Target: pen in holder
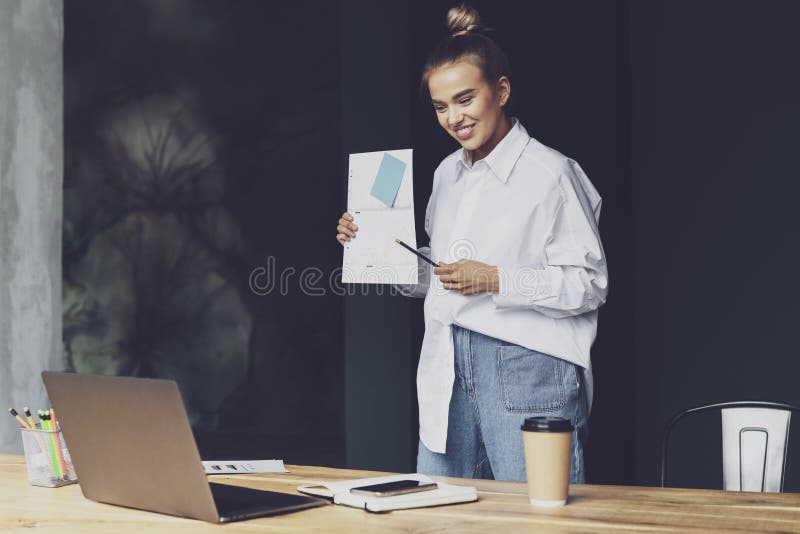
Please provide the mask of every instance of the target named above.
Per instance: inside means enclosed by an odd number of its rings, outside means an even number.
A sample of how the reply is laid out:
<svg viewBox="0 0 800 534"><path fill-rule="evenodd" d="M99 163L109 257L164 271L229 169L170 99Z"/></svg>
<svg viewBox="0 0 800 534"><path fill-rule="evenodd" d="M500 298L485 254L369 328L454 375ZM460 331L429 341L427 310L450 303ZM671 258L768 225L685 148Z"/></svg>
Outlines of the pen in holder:
<svg viewBox="0 0 800 534"><path fill-rule="evenodd" d="M45 430L22 428L21 431L29 481L30 485L48 487L59 487L77 482L77 477L60 430Z"/></svg>

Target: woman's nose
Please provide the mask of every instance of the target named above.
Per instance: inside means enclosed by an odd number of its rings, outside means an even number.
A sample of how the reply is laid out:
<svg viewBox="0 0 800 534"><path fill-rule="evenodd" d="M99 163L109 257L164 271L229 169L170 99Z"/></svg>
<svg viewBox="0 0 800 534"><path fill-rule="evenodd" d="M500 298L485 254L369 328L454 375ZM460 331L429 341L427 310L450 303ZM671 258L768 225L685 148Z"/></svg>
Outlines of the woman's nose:
<svg viewBox="0 0 800 534"><path fill-rule="evenodd" d="M450 108L448 120L451 127L457 125L462 121L463 117L461 113L455 108Z"/></svg>

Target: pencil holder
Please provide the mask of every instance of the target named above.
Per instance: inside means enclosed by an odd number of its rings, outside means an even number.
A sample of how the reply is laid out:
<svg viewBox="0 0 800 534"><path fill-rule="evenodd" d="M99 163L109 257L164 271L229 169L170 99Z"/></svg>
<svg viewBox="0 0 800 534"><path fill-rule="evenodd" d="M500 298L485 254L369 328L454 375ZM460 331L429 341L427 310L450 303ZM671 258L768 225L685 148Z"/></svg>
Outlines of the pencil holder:
<svg viewBox="0 0 800 534"><path fill-rule="evenodd" d="M77 477L60 430L50 430L28 429L23 428L21 431L29 481L31 485L47 487L59 487L77 482Z"/></svg>

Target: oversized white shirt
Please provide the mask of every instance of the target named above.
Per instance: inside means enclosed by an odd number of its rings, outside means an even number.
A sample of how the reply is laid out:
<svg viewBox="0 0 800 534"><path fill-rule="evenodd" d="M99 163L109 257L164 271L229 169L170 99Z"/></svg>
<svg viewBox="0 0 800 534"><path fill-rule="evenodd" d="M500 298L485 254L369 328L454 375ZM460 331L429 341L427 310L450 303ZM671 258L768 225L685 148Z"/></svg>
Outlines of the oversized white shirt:
<svg viewBox="0 0 800 534"><path fill-rule="evenodd" d="M471 165L468 152L461 149L447 157L434 172L433 188L426 211L425 226L431 246L419 249L436 261L451 263L464 257L499 267L500 292L464 296L454 290L446 290L430 265L420 260L420 279L416 286L399 286L404 295L425 298L424 311L425 329L417 375L421 439L428 449L444 454L447 435L449 406L454 380L454 356L452 324L573 362L583 368L590 402L592 394L590 348L596 336L598 307L605 302L608 284L606 263L597 225L602 202L598 193L577 163L530 137L518 120L512 118L512 128L487 157Z"/></svg>

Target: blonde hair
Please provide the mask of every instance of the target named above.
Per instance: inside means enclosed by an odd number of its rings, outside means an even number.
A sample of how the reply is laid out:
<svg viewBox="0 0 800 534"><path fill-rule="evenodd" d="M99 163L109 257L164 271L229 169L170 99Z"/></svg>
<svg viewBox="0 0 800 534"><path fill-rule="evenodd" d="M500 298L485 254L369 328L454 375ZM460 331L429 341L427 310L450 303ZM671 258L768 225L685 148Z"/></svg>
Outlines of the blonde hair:
<svg viewBox="0 0 800 534"><path fill-rule="evenodd" d="M459 6L450 8L446 17L446 26L449 34L439 42L428 57L422 72L420 87L420 95L425 99L429 97L428 86L429 77L433 71L440 67L452 64L462 60L467 60L479 67L486 82L493 85L503 76L510 78L510 66L506 55L492 38L484 33L492 30L481 25L481 20L478 11L469 5L462 4Z"/></svg>
<svg viewBox="0 0 800 534"><path fill-rule="evenodd" d="M449 9L446 19L446 25L451 36L455 36L464 35L472 31L480 29L480 17L478 12L473 8L465 4L461 4L460 6Z"/></svg>

